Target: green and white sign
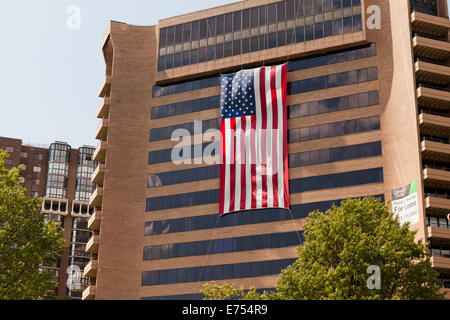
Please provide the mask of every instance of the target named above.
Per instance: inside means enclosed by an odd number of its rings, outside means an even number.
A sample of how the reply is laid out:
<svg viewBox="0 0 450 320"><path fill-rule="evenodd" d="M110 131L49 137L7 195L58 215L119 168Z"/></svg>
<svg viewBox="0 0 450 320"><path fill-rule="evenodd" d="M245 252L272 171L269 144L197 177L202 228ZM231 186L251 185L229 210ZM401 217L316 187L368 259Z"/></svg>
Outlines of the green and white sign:
<svg viewBox="0 0 450 320"><path fill-rule="evenodd" d="M399 220L402 225L407 222L410 222L411 225L419 222L418 196L417 193L417 185L416 180L406 186L392 190L392 210L395 216L399 216Z"/></svg>

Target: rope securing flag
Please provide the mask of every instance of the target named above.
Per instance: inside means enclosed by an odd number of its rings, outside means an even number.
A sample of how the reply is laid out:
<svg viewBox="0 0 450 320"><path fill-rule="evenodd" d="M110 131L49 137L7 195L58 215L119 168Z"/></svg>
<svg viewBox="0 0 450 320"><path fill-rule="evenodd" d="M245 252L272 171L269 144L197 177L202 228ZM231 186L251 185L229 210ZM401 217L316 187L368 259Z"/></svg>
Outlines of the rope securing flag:
<svg viewBox="0 0 450 320"><path fill-rule="evenodd" d="M287 65L272 66L240 71L236 73L221 76L221 98L220 102L221 114L220 123L221 139L219 215L237 211L262 208L289 208L288 160L287 141L287 118L286 85Z"/></svg>

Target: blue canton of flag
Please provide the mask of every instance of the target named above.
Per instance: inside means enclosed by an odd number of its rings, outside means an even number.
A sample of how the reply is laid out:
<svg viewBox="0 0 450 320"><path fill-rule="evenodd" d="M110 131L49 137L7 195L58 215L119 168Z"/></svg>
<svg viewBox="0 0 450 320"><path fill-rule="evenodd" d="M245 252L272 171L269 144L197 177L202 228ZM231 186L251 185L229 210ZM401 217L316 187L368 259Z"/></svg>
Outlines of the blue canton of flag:
<svg viewBox="0 0 450 320"><path fill-rule="evenodd" d="M221 118L227 118L247 116L256 114L255 92L254 87L254 70L243 70L237 73L222 76L221 91Z"/></svg>

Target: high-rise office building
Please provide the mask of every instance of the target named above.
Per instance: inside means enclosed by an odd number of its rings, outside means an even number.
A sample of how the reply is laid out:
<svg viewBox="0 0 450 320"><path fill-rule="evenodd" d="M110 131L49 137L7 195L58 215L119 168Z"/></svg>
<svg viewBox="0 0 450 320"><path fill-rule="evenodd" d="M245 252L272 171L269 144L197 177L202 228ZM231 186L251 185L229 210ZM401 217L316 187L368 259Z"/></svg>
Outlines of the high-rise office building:
<svg viewBox="0 0 450 320"><path fill-rule="evenodd" d="M10 156L6 160L6 168L16 167L20 165L24 167L22 174L24 179L23 184L29 196L37 196L43 198L41 212L47 219L60 222L61 230L66 241L67 247L60 259L51 265L46 265L45 269L51 269L58 283L56 293L60 296L68 296L80 300L83 291L86 287L87 279L82 276L83 269L90 260L90 255L84 250L92 232L87 228L87 222L93 210L89 208L89 198L95 186L91 183L91 176L97 164L91 159L95 148L88 146L84 146L74 150L66 143L57 141L45 148L41 146L23 145L20 139L0 138L0 149L6 150ZM73 280L73 285L67 286L68 268Z"/></svg>
<svg viewBox="0 0 450 320"><path fill-rule="evenodd" d="M445 216L450 212L450 122L449 118L450 48L448 33L450 25L445 0L250 0L161 20L158 25L145 27L111 21L103 40L102 48L106 65L106 76L99 93L103 100L98 111L101 122L95 135L100 142L93 156L98 165L92 177L97 186L89 202L94 211L87 225L94 233L87 246L93 258L83 272L90 279L82 299L167 299L200 298L199 291L205 281L227 282L239 286L269 289L274 287L280 270L295 260L305 218L310 211L327 209L347 197L375 196L388 201L395 195L395 202L402 200L401 187L417 195L417 208L411 228L418 230L417 239L430 241L433 267L440 272L442 287L450 286L450 226ZM288 62L288 135L290 199L291 211L280 209L263 209L240 212L218 217L219 181L218 165L209 163L201 155L214 146L205 131L219 127L220 75L245 69ZM175 129L182 129L184 164L173 163L173 149L182 139L171 139Z"/></svg>

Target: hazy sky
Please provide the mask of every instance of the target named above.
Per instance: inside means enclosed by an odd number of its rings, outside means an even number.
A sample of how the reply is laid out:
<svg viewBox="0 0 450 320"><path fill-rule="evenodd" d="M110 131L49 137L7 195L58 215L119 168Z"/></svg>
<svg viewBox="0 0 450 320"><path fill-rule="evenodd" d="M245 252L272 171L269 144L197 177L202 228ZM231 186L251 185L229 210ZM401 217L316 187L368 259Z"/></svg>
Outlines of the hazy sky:
<svg viewBox="0 0 450 320"><path fill-rule="evenodd" d="M2 46L0 52L0 136L20 138L25 142L48 144L56 140L65 141L75 148L85 144L96 146L97 142L94 138L95 130L99 122L96 113L101 100L98 96L99 89L104 78L105 66L101 49L101 41L110 19L137 25L154 25L159 19L234 2L236 0L166 0L162 1L146 0L2 0L0 6L0 25ZM80 7L81 28L72 30L67 27L68 9L72 5Z"/></svg>
<svg viewBox="0 0 450 320"><path fill-rule="evenodd" d="M114 20L137 25L155 25L159 19L235 2L235 0L167 0L161 1L147 0L0 0L0 25L2 46L0 52L0 136L19 138L25 142L48 144L56 140L65 141L77 148L85 144L96 146L98 142L94 138L96 128L100 120L96 118L96 112L101 102L98 93L105 74L105 65L101 49L101 41L110 20ZM80 8L81 25L79 30L71 30L67 27L68 9L73 4Z"/></svg>

